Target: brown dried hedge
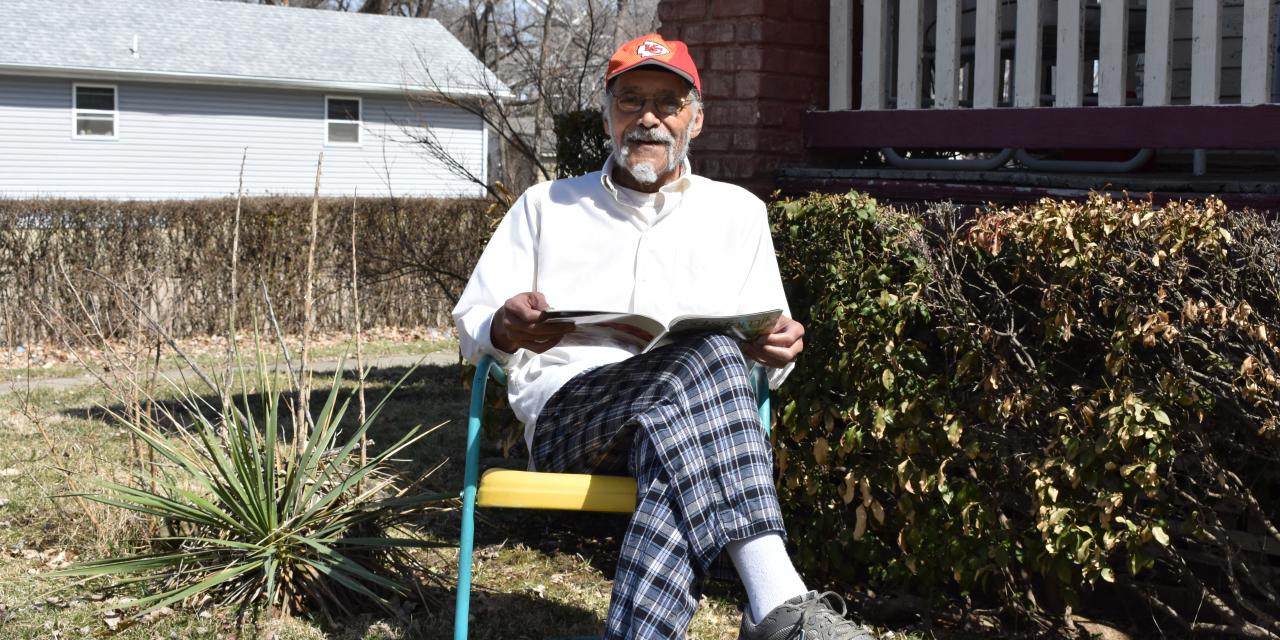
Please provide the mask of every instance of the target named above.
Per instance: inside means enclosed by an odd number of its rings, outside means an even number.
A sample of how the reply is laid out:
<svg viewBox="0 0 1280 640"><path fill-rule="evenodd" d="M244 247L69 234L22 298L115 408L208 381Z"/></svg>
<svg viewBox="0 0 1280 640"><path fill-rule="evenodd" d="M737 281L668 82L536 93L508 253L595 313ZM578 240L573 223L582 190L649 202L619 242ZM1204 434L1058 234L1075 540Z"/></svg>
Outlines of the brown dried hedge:
<svg viewBox="0 0 1280 640"><path fill-rule="evenodd" d="M60 338L46 318L63 318L85 327L91 317L110 335L138 327L138 313L128 298L138 301L176 337L225 333L231 294L230 276L235 204L234 198L184 201L116 201L56 199L0 200L0 337L8 346ZM351 300L351 210L355 205L361 304L364 326L448 326L448 315L498 215L488 201L469 199L365 198L320 200L316 266L316 323L321 330L353 327ZM256 197L243 199L240 225L237 304L241 327L263 316L263 286L268 291L283 331L300 330L311 198L301 197Z"/></svg>

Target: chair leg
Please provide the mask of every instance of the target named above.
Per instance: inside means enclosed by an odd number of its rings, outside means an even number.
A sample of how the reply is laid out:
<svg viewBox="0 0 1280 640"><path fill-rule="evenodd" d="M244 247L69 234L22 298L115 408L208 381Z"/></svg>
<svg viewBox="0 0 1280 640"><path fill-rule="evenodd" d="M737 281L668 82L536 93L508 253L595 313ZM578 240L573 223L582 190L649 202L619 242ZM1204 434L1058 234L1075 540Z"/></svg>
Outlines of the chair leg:
<svg viewBox="0 0 1280 640"><path fill-rule="evenodd" d="M479 437L483 410L485 386L489 375L501 376L501 371L490 356L485 356L479 363L474 377L467 429L467 440L465 456L462 516L459 546L459 563L457 583L457 598L455 608L454 640L466 640L468 636L469 606L473 560L475 517L475 505L478 482Z"/></svg>
<svg viewBox="0 0 1280 640"><path fill-rule="evenodd" d="M458 566L457 591L455 610L454 640L468 640L469 605L473 560L474 534L475 486L468 486L464 490Z"/></svg>

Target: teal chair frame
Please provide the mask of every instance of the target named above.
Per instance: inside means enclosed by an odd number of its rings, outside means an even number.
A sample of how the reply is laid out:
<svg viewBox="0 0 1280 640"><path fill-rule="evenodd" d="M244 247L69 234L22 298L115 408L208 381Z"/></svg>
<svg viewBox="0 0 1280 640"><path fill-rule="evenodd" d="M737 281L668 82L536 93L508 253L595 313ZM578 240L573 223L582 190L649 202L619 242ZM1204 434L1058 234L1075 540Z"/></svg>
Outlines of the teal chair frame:
<svg viewBox="0 0 1280 640"><path fill-rule="evenodd" d="M482 357L477 365L473 380L467 429L462 512L454 635L454 640L464 640L468 639L469 605L471 588L474 541L476 496L479 483L479 460L480 438L486 388L489 380L505 385L506 381L505 372L493 357L487 355ZM753 385L756 391L759 418L766 435L770 432L771 399L765 367L757 366L751 372Z"/></svg>

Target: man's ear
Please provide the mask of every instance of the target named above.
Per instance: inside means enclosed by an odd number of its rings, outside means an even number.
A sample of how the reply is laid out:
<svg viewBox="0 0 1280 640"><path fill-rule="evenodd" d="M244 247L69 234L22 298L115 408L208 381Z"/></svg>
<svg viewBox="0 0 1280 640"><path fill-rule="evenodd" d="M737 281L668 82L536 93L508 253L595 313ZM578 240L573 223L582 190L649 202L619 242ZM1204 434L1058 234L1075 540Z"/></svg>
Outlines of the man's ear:
<svg viewBox="0 0 1280 640"><path fill-rule="evenodd" d="M702 129L704 113L705 110L700 108L695 115L690 130L690 139L696 138L700 133Z"/></svg>
<svg viewBox="0 0 1280 640"><path fill-rule="evenodd" d="M598 106L600 111L601 119L601 124L607 139L612 140L612 127L609 119L613 99L609 93L614 81L612 80L606 82L604 90L606 95L602 95Z"/></svg>

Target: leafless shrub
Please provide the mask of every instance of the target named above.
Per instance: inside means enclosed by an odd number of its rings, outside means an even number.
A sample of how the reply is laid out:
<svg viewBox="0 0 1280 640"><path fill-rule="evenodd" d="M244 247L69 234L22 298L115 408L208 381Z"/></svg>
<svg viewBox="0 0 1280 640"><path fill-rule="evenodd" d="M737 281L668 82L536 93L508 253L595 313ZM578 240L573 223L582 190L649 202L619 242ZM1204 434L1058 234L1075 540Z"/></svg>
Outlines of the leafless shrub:
<svg viewBox="0 0 1280 640"><path fill-rule="evenodd" d="M0 322L0 338L8 347L64 338L39 317L34 308L78 322L81 333L99 332L107 338L124 338L139 319L139 309L106 291L107 281L121 287L175 337L224 334L233 299L237 317L248 318L257 296L233 296L229 267L236 235L231 199L132 202L51 200L0 200ZM487 200L376 198L361 200L359 221L361 310L364 326L443 326L497 214ZM237 286L244 291L270 290L276 297L278 318L284 331L295 334L302 327L310 197L243 198L240 209ZM320 199L317 220L314 310L317 331L351 326L349 199ZM78 305L84 302L98 325L89 327Z"/></svg>

